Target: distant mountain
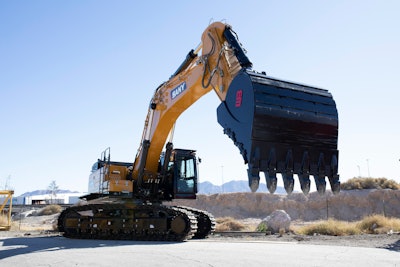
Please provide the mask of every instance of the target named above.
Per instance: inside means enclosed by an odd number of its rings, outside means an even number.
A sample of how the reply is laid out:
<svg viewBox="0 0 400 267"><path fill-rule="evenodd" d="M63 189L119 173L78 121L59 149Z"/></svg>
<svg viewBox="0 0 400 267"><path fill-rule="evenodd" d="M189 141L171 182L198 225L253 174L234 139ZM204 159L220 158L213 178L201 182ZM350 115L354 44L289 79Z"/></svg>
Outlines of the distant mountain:
<svg viewBox="0 0 400 267"><path fill-rule="evenodd" d="M25 197L39 195L43 195L50 194L49 192L51 191L47 190L34 190L36 191L27 192L19 196L20 197ZM57 194L74 193L79 193L78 191L64 190L57 190Z"/></svg>
<svg viewBox="0 0 400 267"><path fill-rule="evenodd" d="M248 181L237 180L235 181L231 181L227 182L222 185L215 185L208 181L202 182L198 184L198 194L207 194L228 193L247 192L251 192L251 191L248 185ZM39 195L45 195L50 194L48 190L34 190L36 191L26 192L18 197L25 197ZM267 188L265 183L260 183L259 188L256 192L269 192ZM274 194L287 194L283 187L278 186ZM56 194L75 193L79 193L78 191L64 190L58 190Z"/></svg>
<svg viewBox="0 0 400 267"><path fill-rule="evenodd" d="M198 188L199 194L207 194L226 193L247 192L251 192L251 191L248 185L248 181L238 180L236 181L232 181L225 183L222 185L214 185L210 182L207 181L199 183ZM265 183L260 183L259 187L257 191L258 192L269 192L267 188ZM278 186L275 192L275 194L286 194L286 192L284 188Z"/></svg>

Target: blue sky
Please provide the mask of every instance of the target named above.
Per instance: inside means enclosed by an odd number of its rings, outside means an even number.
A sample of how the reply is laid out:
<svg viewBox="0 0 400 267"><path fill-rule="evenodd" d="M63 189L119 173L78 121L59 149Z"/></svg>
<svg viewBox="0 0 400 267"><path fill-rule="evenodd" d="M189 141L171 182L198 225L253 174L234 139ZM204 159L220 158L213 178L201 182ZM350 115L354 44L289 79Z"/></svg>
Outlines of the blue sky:
<svg viewBox="0 0 400 267"><path fill-rule="evenodd" d="M400 89L398 79L400 71L400 1L246 1L239 4L232 1L43 1L16 1L0 1L0 112L1 118L0 159L0 188L6 184L14 188L16 195L37 189L46 189L53 179L63 189L86 191L90 168L105 148L110 147L112 159L116 161L133 161L139 144L149 101L156 87L170 76L180 64L189 50L198 46L202 33L211 21L223 20L233 27L247 51L254 69L279 78L313 85L327 89L333 94L339 113L339 170L342 182L357 175L389 178L400 182L400 144L399 107ZM237 149L216 122L216 110L219 100L212 91L200 100L178 119L174 141L175 147L196 149L202 160L200 167L200 179L218 184L231 180L246 180L246 168Z"/></svg>

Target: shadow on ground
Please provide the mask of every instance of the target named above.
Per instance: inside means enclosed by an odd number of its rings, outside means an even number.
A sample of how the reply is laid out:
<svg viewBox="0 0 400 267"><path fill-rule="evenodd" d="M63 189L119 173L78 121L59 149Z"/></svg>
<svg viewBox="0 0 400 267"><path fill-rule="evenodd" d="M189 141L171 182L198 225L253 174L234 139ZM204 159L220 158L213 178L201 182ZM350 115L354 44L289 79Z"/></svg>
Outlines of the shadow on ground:
<svg viewBox="0 0 400 267"><path fill-rule="evenodd" d="M86 239L82 240L76 239L70 239L59 236L52 236L48 237L22 237L0 238L0 259L26 254L39 252L54 251L72 249L107 247L141 244L142 245L173 244L177 242L164 242L142 241L109 240L90 240Z"/></svg>
<svg viewBox="0 0 400 267"><path fill-rule="evenodd" d="M391 244L387 245L383 247L381 247L392 251L400 252L400 238L399 240Z"/></svg>

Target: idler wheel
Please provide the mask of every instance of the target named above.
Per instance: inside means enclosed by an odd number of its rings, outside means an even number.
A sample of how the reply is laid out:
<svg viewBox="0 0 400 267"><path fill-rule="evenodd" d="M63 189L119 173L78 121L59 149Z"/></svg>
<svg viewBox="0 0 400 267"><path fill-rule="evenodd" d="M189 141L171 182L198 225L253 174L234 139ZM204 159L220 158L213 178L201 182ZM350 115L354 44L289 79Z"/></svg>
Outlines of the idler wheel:
<svg viewBox="0 0 400 267"><path fill-rule="evenodd" d="M184 217L180 215L174 218L171 223L171 230L177 234L184 234L187 227L187 225L186 221Z"/></svg>

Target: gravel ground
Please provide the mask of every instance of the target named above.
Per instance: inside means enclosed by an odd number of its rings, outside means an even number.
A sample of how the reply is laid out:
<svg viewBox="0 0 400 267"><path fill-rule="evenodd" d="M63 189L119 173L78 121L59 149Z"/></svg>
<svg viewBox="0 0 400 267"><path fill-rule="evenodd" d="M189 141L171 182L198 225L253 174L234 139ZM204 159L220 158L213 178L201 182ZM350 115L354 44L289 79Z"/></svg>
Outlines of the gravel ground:
<svg viewBox="0 0 400 267"><path fill-rule="evenodd" d="M367 234L348 236L331 236L321 235L307 236L292 234L285 234L281 236L277 234L275 235L256 235L246 234L241 236L225 234L221 235L216 234L209 238L213 240L223 240L239 241L244 239L251 241L285 242L296 242L300 244L327 245L360 247L379 248L389 249L395 251L400 252L400 234L395 234L389 235L385 234L373 235Z"/></svg>
<svg viewBox="0 0 400 267"><path fill-rule="evenodd" d="M300 244L327 245L347 246L358 247L382 248L400 252L400 233L386 234L379 234L375 235L367 234L348 236L330 236L320 235L308 236L298 235L291 233L281 235L268 235L252 234L248 232L239 235L237 234L219 234L217 233L209 237L209 241L214 241L229 240L233 242L237 242L245 240L248 241L289 242L296 242ZM53 230L53 226L57 219L58 215L40 216L31 216L14 221L12 229L9 231L0 231L0 238L5 237L20 237L57 236L61 234ZM248 225L252 225L257 223L258 219L247 219L242 222ZM297 222L298 224L302 224L302 222Z"/></svg>

